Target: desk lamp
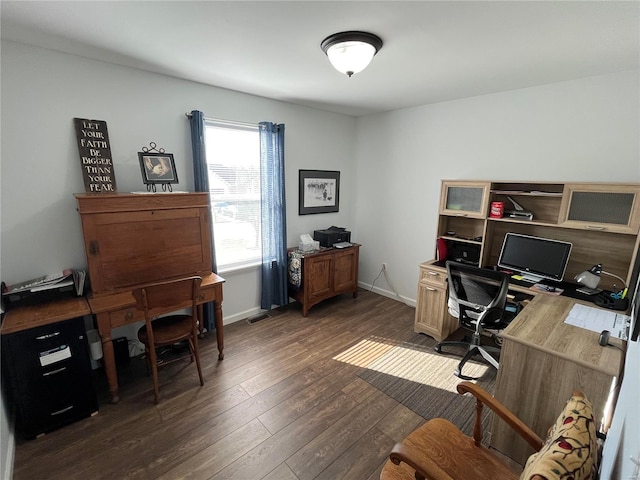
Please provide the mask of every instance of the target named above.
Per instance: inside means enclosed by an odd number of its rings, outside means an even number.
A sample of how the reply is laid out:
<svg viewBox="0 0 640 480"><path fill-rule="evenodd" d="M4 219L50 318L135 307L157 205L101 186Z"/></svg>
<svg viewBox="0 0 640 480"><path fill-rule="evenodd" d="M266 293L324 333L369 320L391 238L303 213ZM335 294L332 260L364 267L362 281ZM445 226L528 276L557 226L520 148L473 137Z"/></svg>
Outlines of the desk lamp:
<svg viewBox="0 0 640 480"><path fill-rule="evenodd" d="M602 264L597 264L590 269L579 274L574 278L578 283L584 285L589 288L596 289L599 283L601 274L609 275L621 281L623 291L626 289L626 284L622 278L614 274L604 271Z"/></svg>

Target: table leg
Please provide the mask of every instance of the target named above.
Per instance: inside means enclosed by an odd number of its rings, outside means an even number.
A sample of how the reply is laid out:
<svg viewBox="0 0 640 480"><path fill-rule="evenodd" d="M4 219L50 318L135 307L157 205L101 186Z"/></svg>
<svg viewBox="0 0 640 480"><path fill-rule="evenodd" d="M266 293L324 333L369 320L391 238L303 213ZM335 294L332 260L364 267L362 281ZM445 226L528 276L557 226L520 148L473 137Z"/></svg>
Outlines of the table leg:
<svg viewBox="0 0 640 480"><path fill-rule="evenodd" d="M215 316L216 332L217 342L219 354L218 359L223 361L224 357L223 349L224 351L224 342L223 321L223 317L221 305L220 301L214 302L215 310Z"/></svg>
<svg viewBox="0 0 640 480"><path fill-rule="evenodd" d="M101 337L103 353L103 363L111 397L111 403L118 403L120 399L119 394L119 389L117 379L117 374L113 344L111 336L111 328L108 326L101 326L100 317L98 314L98 329Z"/></svg>

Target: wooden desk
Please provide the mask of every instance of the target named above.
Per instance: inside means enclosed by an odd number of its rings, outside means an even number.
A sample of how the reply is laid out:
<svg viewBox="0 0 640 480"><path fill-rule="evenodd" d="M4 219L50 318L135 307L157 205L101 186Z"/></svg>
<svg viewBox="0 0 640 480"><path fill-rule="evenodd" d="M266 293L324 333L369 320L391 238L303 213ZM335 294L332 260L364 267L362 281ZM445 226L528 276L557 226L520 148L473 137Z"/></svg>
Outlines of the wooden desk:
<svg viewBox="0 0 640 480"><path fill-rule="evenodd" d="M0 330L0 334L5 335L29 329L47 325L91 314L89 305L84 297L71 297L32 305L18 307L7 311Z"/></svg>
<svg viewBox="0 0 640 480"><path fill-rule="evenodd" d="M119 389L117 379L117 373L111 333L113 328L144 320L144 312L135 307L136 302L130 290L124 290L116 293L104 294L92 294L87 298L92 312L96 317L98 328L102 343L104 367L108 382L112 403L117 403L119 399ZM201 291L197 299L202 314L202 304L214 301L215 309L216 334L219 354L218 359L223 360L224 339L222 307L223 293L222 285L225 280L213 273L202 277ZM190 301L182 305L175 305L164 313L170 313L190 306Z"/></svg>
<svg viewBox="0 0 640 480"><path fill-rule="evenodd" d="M212 253L210 197L208 191L165 194L75 194L81 219L88 269L93 292L88 299L92 313L96 315L99 333L102 339L105 370L113 403L119 401L117 378L111 333L113 328L144 320L143 312L137 310L131 291L141 284L198 275L203 278L199 303L215 302L219 359L223 359L222 286L224 280L211 272ZM191 306L186 304L172 306L167 313Z"/></svg>
<svg viewBox="0 0 640 480"><path fill-rule="evenodd" d="M597 429L603 421L607 427L612 413L604 408L619 379L624 357L623 352L617 348L599 346L599 334L563 322L575 303L585 303L571 298L541 294L536 296L502 333L503 342L495 392L495 397L527 424L542 438L546 438L547 430L552 426L574 389L581 389L593 404ZM523 464L534 451L500 420L494 417L492 423L490 445L519 463ZM611 343L622 346L623 342L612 338Z"/></svg>

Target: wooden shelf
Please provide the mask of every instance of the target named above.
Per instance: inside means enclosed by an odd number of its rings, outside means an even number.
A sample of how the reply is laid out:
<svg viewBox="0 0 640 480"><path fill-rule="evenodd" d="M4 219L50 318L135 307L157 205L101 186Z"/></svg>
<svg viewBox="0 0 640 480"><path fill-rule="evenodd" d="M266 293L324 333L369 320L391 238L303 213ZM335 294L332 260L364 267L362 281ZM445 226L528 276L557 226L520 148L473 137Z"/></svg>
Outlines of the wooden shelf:
<svg viewBox="0 0 640 480"><path fill-rule="evenodd" d="M550 222L546 222L534 220L520 220L513 218L506 217L500 218L496 218L488 217L487 220L494 222L500 222L518 224L535 225L549 227L553 227L564 228L557 223Z"/></svg>
<svg viewBox="0 0 640 480"><path fill-rule="evenodd" d="M480 245L482 245L482 240L478 241L466 238L459 237L455 236L450 236L445 235L438 237L440 238L452 241L471 244Z"/></svg>
<svg viewBox="0 0 640 480"><path fill-rule="evenodd" d="M542 196L547 197L555 197L562 198L563 194L562 192L556 192L534 191L517 191L495 190L491 190L492 194L504 195L515 196L529 196L538 197Z"/></svg>

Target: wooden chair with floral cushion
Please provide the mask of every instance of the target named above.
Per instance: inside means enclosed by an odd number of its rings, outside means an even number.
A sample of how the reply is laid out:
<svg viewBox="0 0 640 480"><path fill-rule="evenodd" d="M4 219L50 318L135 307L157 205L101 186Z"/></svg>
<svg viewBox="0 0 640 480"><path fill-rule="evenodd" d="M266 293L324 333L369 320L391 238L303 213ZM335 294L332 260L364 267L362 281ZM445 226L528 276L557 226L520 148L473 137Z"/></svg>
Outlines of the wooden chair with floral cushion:
<svg viewBox="0 0 640 480"><path fill-rule="evenodd" d="M442 418L431 419L413 432L403 441L394 447L381 473L381 480L566 480L588 480L596 478L596 431L591 405L582 391L574 391L555 424L550 428L546 442L485 390L471 382L462 382L456 387L460 394L470 393L476 397L476 416L472 438L465 435L453 424ZM482 445L482 435L481 416L483 405L487 406L538 452L531 456L520 474L505 463L491 450Z"/></svg>

